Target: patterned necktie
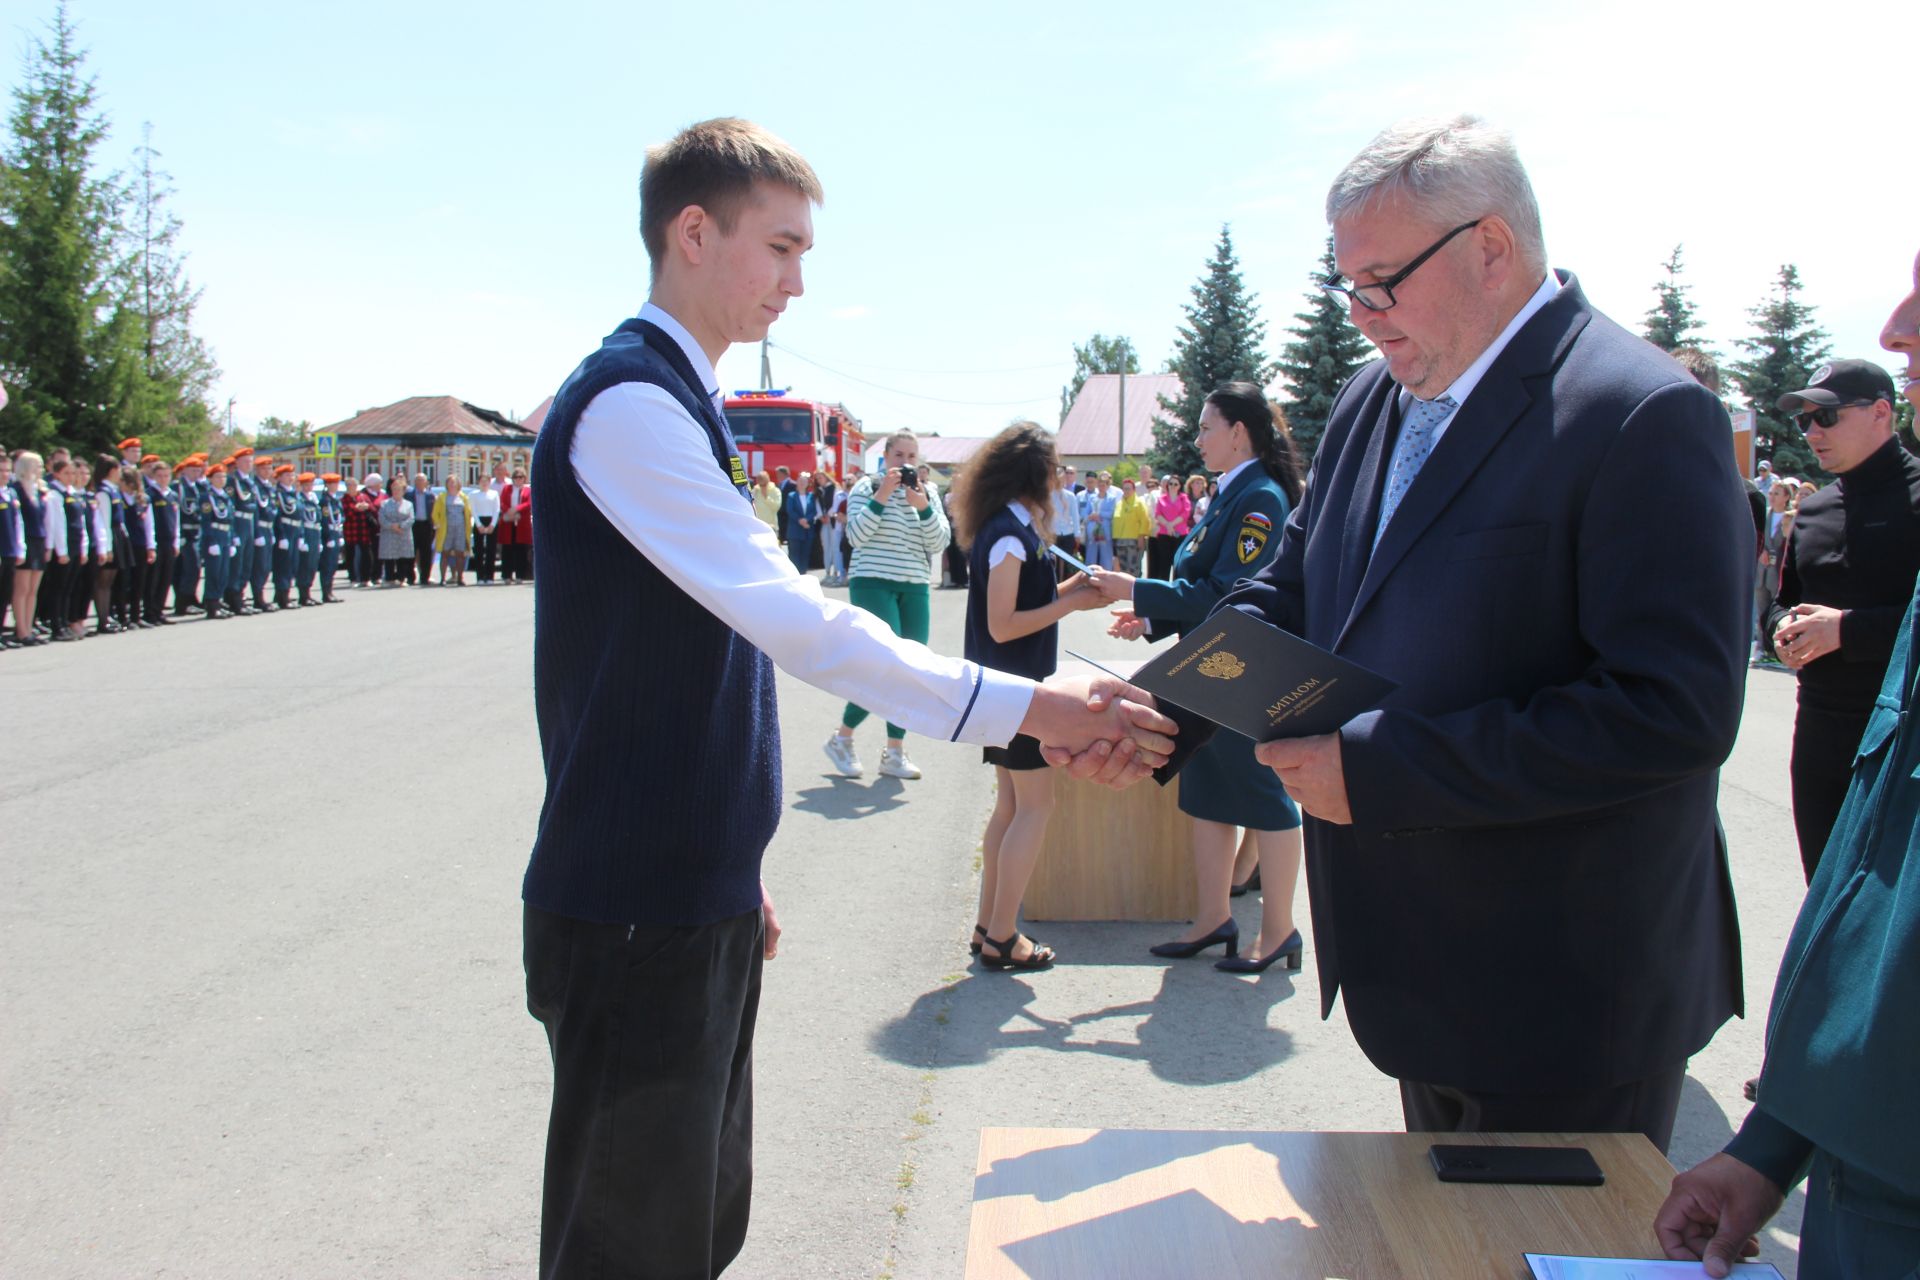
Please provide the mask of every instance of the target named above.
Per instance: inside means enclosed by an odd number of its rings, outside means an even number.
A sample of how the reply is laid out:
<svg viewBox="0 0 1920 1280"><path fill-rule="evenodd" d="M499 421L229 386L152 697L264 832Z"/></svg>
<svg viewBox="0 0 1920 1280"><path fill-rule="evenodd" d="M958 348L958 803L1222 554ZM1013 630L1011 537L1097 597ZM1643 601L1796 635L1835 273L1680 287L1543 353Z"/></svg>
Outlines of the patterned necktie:
<svg viewBox="0 0 1920 1280"><path fill-rule="evenodd" d="M1456 403L1449 395L1430 401L1415 400L1404 421L1400 438L1396 445L1388 481L1382 500L1374 541L1376 547L1395 511L1434 448L1434 433L1455 409Z"/></svg>

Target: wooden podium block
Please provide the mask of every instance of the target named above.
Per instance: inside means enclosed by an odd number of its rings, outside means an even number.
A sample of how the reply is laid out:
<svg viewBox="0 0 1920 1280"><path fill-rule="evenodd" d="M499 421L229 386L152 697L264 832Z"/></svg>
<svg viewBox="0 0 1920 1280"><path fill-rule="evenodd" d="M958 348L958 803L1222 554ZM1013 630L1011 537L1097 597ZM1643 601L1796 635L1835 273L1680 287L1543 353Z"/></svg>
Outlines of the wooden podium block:
<svg viewBox="0 0 1920 1280"><path fill-rule="evenodd" d="M1195 914L1196 895L1192 866L1190 820L1177 809L1178 779L1164 788L1148 780L1118 792L1061 775L1056 777L1056 806L1022 906L1025 917L1037 921L1185 921Z"/></svg>
<svg viewBox="0 0 1920 1280"><path fill-rule="evenodd" d="M1166 1280L1170 1277L1353 1278L1392 1277L1396 1280L1525 1280L1524 1252L1649 1258L1661 1256L1651 1226L1674 1171L1640 1134L1473 1135L1473 1141L1509 1145L1582 1146L1590 1150L1607 1178L1603 1187L1500 1186L1440 1183L1425 1154L1432 1143L1462 1138L1434 1134L1233 1132L985 1128L981 1133L965 1276L970 1280Z"/></svg>

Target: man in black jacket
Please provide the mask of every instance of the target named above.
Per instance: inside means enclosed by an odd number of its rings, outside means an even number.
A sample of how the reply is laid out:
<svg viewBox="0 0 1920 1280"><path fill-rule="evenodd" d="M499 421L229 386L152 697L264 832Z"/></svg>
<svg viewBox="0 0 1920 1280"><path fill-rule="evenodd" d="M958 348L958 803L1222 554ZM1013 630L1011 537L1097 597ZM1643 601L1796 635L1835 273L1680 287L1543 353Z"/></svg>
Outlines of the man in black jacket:
<svg viewBox="0 0 1920 1280"><path fill-rule="evenodd" d="M1920 464L1893 437L1894 382L1882 366L1851 358L1823 365L1807 387L1779 398L1777 409L1793 415L1821 466L1840 479L1801 502L1784 557L1781 585L1764 627L1779 658L1800 676L1791 769L1793 812L1804 873L1810 883L1848 787L1852 764L1920 567Z"/></svg>

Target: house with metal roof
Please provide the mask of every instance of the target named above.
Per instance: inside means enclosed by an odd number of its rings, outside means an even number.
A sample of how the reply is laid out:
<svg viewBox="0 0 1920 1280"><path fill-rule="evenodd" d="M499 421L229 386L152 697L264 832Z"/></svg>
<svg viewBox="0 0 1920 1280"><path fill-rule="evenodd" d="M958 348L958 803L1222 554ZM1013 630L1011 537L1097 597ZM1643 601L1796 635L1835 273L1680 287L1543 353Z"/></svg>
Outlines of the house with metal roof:
<svg viewBox="0 0 1920 1280"><path fill-rule="evenodd" d="M1160 396L1177 400L1182 393L1181 379L1176 374L1089 374L1058 430L1057 450L1063 462L1084 472L1111 467L1128 458L1138 461L1155 446L1153 419L1162 413Z"/></svg>
<svg viewBox="0 0 1920 1280"><path fill-rule="evenodd" d="M363 478L372 471L387 477L425 473L434 485L444 484L448 475L456 475L466 484L476 484L489 477L496 462L510 467L529 467L535 432L501 413L447 395L412 397L386 406L365 410L346 420L321 428L319 434L333 434L337 441L337 454L328 460L308 453L298 465L317 472L335 471L347 477Z"/></svg>

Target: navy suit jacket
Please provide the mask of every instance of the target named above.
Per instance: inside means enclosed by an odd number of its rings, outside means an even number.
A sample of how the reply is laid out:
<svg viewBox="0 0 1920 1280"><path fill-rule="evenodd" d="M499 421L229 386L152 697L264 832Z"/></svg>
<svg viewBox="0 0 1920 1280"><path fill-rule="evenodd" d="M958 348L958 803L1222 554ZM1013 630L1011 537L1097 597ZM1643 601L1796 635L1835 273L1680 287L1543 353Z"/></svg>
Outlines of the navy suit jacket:
<svg viewBox="0 0 1920 1280"><path fill-rule="evenodd" d="M1570 274L1559 293L1514 336L1454 418L1373 549L1399 390L1380 361L1360 370L1335 403L1304 499L1289 520L1276 561L1221 603L1244 609L1393 678L1399 690L1340 732L1352 826L1307 821L1307 865L1324 1015L1343 988L1355 1038L1377 1067L1398 1078L1486 1092L1570 1092L1632 1081L1681 1063L1742 1007L1738 931L1716 802L1718 770L1736 739L1745 685L1753 539L1723 406L1663 353L1590 308Z"/></svg>

